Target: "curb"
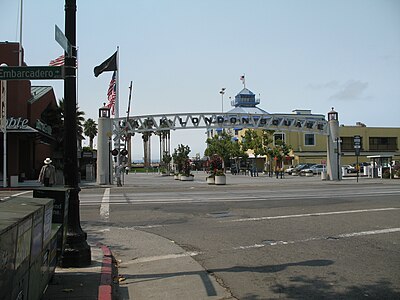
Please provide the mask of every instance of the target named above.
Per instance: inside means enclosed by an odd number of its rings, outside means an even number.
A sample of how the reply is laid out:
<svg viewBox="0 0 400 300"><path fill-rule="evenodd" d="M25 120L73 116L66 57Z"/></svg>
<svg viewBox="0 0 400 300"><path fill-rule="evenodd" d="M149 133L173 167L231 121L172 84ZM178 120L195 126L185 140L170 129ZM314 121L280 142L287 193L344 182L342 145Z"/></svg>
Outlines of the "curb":
<svg viewBox="0 0 400 300"><path fill-rule="evenodd" d="M101 249L103 253L103 257L101 271L101 277L100 284L98 290L98 300L112 300L113 298L113 258L111 250L106 246L98 242L97 246Z"/></svg>

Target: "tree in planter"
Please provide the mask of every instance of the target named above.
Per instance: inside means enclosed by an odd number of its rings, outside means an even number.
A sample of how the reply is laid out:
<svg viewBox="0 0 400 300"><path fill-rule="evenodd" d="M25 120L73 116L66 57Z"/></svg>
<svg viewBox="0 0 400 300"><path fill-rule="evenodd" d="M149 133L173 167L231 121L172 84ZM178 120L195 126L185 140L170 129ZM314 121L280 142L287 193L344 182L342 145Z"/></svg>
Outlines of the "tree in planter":
<svg viewBox="0 0 400 300"><path fill-rule="evenodd" d="M194 176L191 173L191 163L189 159L188 158L184 161L182 169L182 175L187 176L185 177Z"/></svg>
<svg viewBox="0 0 400 300"><path fill-rule="evenodd" d="M223 165L223 161L221 157L219 155L215 154L211 156L211 157L209 165L209 177L221 176L225 176L224 171Z"/></svg>
<svg viewBox="0 0 400 300"><path fill-rule="evenodd" d="M177 146L179 147L177 148L175 148L172 156L175 166L176 164L176 169L179 174L183 174L183 169L185 162L189 159L190 147L186 145L181 144Z"/></svg>

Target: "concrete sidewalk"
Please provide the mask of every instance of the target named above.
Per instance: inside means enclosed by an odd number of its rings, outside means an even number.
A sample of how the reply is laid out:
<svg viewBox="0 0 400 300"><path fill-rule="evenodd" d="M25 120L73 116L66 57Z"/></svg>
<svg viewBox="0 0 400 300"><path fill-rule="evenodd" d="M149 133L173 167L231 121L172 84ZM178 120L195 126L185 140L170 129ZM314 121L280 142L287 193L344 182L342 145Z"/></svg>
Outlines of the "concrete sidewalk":
<svg viewBox="0 0 400 300"><path fill-rule="evenodd" d="M91 248L92 262L90 266L81 268L63 268L57 267L53 278L49 284L42 299L43 300L86 299L84 300L96 299L107 300L116 299L117 291L117 270L113 263L112 253L108 247L100 244L95 245L91 244Z"/></svg>
<svg viewBox="0 0 400 300"><path fill-rule="evenodd" d="M222 287L212 275L206 272L204 268L192 257L201 253L187 252L173 242L165 238L132 228L98 228L86 223L84 230L93 238L101 238L102 242L110 245L118 266L119 286L116 298L121 300L130 299L140 300L157 299L170 300L189 299L208 299L212 300L221 299L234 299L226 289ZM124 239L124 245L120 244L122 235Z"/></svg>

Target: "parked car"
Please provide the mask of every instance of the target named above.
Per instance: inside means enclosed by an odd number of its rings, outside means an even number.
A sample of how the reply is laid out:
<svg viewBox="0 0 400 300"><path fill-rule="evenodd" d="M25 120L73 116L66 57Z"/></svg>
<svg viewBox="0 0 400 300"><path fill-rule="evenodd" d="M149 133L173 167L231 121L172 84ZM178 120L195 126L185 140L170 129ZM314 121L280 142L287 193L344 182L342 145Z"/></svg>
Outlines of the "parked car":
<svg viewBox="0 0 400 300"><path fill-rule="evenodd" d="M359 164L359 172L363 173L362 172L364 171L364 167L369 166L372 164L369 162L362 162L360 163ZM356 163L351 165L354 166L355 169L357 164Z"/></svg>
<svg viewBox="0 0 400 300"><path fill-rule="evenodd" d="M291 175L293 171L298 165L294 166L292 166L286 169L284 172L290 175Z"/></svg>
<svg viewBox="0 0 400 300"><path fill-rule="evenodd" d="M303 169L299 172L299 175L306 175L307 173L309 174L313 174L315 175L320 174L327 169L326 168L324 165L320 164L315 164L317 165L312 165L311 167Z"/></svg>
<svg viewBox="0 0 400 300"><path fill-rule="evenodd" d="M343 164L342 169L344 169L344 172L348 174L352 173L356 173L357 171L355 167L351 165L344 165Z"/></svg>
<svg viewBox="0 0 400 300"><path fill-rule="evenodd" d="M309 168L314 165L316 164L312 163L306 163L304 164L300 164L294 168L294 169L291 174L295 176L299 175L300 171L304 169Z"/></svg>

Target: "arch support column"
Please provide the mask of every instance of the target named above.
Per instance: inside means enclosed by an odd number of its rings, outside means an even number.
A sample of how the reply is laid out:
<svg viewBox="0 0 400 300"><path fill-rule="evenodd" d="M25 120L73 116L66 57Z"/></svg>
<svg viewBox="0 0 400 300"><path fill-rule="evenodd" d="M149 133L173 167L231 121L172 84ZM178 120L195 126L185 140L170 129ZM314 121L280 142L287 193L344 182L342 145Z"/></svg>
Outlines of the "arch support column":
<svg viewBox="0 0 400 300"><path fill-rule="evenodd" d="M97 176L96 180L97 184L103 185L112 183L112 161L111 156L110 149L112 145L112 119L104 117L100 117L98 120L98 127L97 150Z"/></svg>
<svg viewBox="0 0 400 300"><path fill-rule="evenodd" d="M340 168L341 164L341 149L340 144L341 142L339 132L339 128L338 113L333 110L328 113L328 125L327 148L327 174L329 180L337 181L342 179L342 176Z"/></svg>

